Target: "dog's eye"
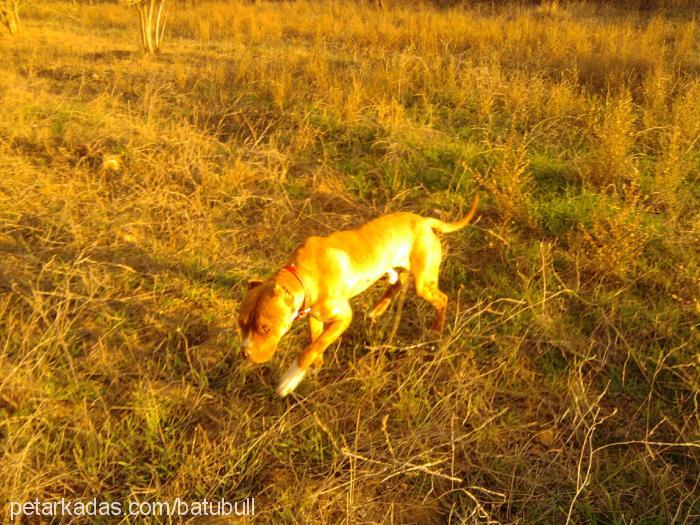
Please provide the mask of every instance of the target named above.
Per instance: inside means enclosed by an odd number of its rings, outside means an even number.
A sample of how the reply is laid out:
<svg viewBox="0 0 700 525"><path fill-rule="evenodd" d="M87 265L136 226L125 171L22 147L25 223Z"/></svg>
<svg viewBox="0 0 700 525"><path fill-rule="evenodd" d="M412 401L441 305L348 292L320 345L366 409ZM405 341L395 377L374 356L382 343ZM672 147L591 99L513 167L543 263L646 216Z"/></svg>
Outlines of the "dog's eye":
<svg viewBox="0 0 700 525"><path fill-rule="evenodd" d="M263 334L268 334L270 331L270 327L266 325L262 325L261 324L260 329Z"/></svg>

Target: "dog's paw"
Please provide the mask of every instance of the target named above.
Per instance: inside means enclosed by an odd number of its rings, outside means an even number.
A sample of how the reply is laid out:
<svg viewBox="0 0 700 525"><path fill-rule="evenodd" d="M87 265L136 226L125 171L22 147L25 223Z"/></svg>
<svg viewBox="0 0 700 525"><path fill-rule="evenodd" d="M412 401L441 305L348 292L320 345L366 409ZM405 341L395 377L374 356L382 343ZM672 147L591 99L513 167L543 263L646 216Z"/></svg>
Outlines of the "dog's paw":
<svg viewBox="0 0 700 525"><path fill-rule="evenodd" d="M438 335L441 336L444 332L444 320L439 320L437 319L431 324L430 329Z"/></svg>
<svg viewBox="0 0 700 525"><path fill-rule="evenodd" d="M277 393L280 397L284 397L291 393L299 384L306 375L306 370L300 368L295 360L291 367L284 374L277 388Z"/></svg>

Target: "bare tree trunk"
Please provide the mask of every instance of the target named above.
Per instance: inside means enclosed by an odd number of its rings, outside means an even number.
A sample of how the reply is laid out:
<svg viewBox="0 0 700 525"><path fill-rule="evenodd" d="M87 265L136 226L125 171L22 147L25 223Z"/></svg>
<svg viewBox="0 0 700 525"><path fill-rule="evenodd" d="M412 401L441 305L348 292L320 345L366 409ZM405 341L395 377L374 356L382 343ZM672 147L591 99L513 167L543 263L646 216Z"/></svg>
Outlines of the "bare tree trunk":
<svg viewBox="0 0 700 525"><path fill-rule="evenodd" d="M137 10L139 19L141 43L144 50L150 54L158 53L160 50L164 33L167 16L165 5L165 0L140 0L133 3Z"/></svg>

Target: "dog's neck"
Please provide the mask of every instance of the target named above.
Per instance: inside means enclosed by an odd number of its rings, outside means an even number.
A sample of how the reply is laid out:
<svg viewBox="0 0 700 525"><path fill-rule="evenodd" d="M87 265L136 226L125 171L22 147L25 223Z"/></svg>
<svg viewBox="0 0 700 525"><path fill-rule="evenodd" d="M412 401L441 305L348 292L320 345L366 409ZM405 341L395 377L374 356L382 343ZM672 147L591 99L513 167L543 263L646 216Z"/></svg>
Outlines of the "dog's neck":
<svg viewBox="0 0 700 525"><path fill-rule="evenodd" d="M307 312L308 303L307 292L304 286L302 279L295 267L286 266L281 269L273 276L272 280L285 288L293 297L293 311L295 318L304 316Z"/></svg>

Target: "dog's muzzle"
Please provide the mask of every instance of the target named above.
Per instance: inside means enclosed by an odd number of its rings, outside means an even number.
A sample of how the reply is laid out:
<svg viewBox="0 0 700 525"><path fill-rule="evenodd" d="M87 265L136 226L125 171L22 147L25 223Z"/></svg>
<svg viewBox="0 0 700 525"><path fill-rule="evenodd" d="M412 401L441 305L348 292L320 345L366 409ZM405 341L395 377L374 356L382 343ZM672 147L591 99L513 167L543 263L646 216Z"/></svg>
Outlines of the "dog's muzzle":
<svg viewBox="0 0 700 525"><path fill-rule="evenodd" d="M248 337L243 340L241 351L242 355L247 359L249 359L250 355L250 348L251 344L250 337Z"/></svg>

